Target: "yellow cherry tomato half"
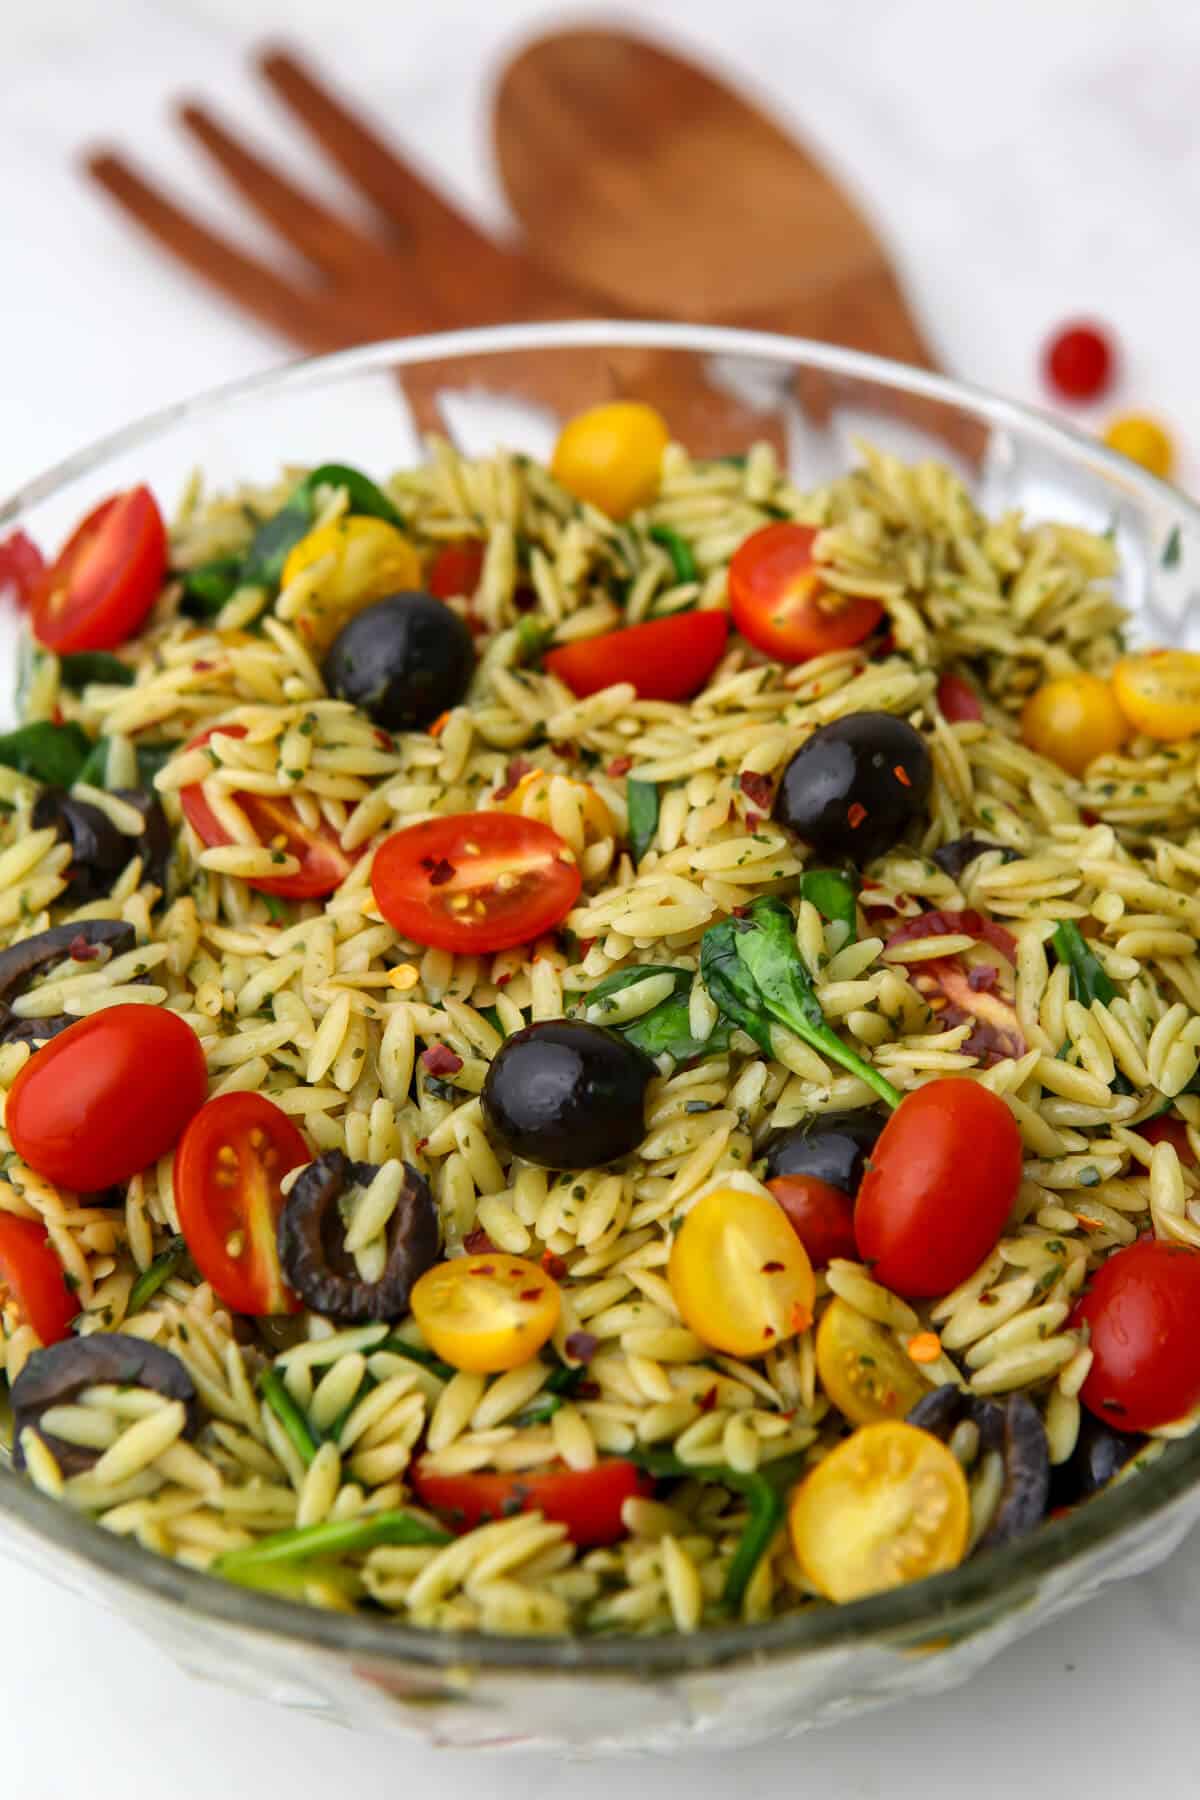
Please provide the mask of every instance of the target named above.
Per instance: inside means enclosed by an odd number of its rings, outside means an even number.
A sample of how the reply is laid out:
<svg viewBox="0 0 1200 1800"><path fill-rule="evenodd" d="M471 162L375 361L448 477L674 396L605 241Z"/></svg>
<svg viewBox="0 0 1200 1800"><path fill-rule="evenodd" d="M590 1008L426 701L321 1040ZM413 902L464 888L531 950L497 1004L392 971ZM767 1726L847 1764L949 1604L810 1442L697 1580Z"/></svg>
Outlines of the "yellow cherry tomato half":
<svg viewBox="0 0 1200 1800"><path fill-rule="evenodd" d="M1105 432L1104 443L1162 479L1170 474L1174 458L1173 446L1170 437L1156 421L1143 415L1126 415L1112 422Z"/></svg>
<svg viewBox="0 0 1200 1800"><path fill-rule="evenodd" d="M1021 716L1021 736L1026 745L1074 775L1081 775L1095 757L1118 750L1128 736L1128 725L1110 683L1092 674L1082 672L1050 681L1036 691L1026 703Z"/></svg>
<svg viewBox="0 0 1200 1800"><path fill-rule="evenodd" d="M886 1419L904 1418L929 1387L887 1330L837 1297L824 1312L817 1330L815 1347L818 1377L828 1398L852 1423L862 1425Z"/></svg>
<svg viewBox="0 0 1200 1800"><path fill-rule="evenodd" d="M830 1452L793 1491L789 1507L789 1526L794 1555L809 1579L828 1600L845 1603L957 1567L967 1550L970 1515L968 1487L961 1465L947 1447L934 1435L899 1420L864 1425Z"/></svg>
<svg viewBox="0 0 1200 1800"><path fill-rule="evenodd" d="M1121 711L1135 729L1159 741L1177 741L1200 733L1200 653L1174 649L1158 649L1126 657L1117 664L1112 677L1113 690Z"/></svg>
<svg viewBox="0 0 1200 1800"><path fill-rule="evenodd" d="M641 402L619 401L596 406L570 419L563 429L553 452L551 471L560 484L575 497L600 509L614 519L622 519L654 498L659 485L662 456L670 438L666 422L655 409Z"/></svg>
<svg viewBox="0 0 1200 1800"><path fill-rule="evenodd" d="M816 1283L809 1257L777 1202L762 1193L721 1187L702 1197L687 1215L673 1242L668 1267L669 1286L685 1323L708 1346L736 1357L756 1357L803 1331L811 1322Z"/></svg>
<svg viewBox="0 0 1200 1800"><path fill-rule="evenodd" d="M560 1315L561 1299L558 1287L536 1263L503 1253L481 1253L438 1263L419 1278L411 1293L410 1309L434 1353L458 1370L487 1373L510 1370L530 1360L552 1336Z"/></svg>
<svg viewBox="0 0 1200 1800"><path fill-rule="evenodd" d="M403 533L387 521L369 516L349 515L312 530L292 548L283 567L281 584L284 589L314 565L327 561L327 566L315 578L316 586L298 614L298 625L307 641L325 647L348 620L372 602L403 590L421 587L421 565L416 550Z"/></svg>
<svg viewBox="0 0 1200 1800"><path fill-rule="evenodd" d="M585 838L590 842L615 835L615 826L607 805L591 786L562 775L553 775L536 768L522 776L514 789L499 801L500 810L534 819L559 831L566 841L575 841L569 819L553 816L557 810L553 803L556 792L561 792L568 808L577 804Z"/></svg>

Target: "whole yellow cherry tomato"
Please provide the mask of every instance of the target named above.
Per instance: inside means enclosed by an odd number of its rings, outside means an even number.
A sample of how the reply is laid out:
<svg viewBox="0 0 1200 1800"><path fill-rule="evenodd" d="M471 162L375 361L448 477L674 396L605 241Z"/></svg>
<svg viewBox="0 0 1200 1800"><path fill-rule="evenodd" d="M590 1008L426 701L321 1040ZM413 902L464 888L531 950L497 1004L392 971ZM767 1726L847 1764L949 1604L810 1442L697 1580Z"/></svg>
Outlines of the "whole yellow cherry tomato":
<svg viewBox="0 0 1200 1800"><path fill-rule="evenodd" d="M1117 451L1161 478L1165 478L1170 474L1174 458L1172 441L1156 420L1140 415L1128 415L1115 420L1105 431L1104 442L1112 449Z"/></svg>
<svg viewBox="0 0 1200 1800"><path fill-rule="evenodd" d="M929 1388L917 1369L884 1328L839 1298L835 1298L822 1316L816 1335L815 1349L818 1375L828 1399L854 1424L865 1424L889 1418L903 1418Z"/></svg>
<svg viewBox="0 0 1200 1800"><path fill-rule="evenodd" d="M483 1253L445 1261L424 1272L411 1291L410 1308L427 1341L436 1354L456 1369L484 1373L500 1372L520 1366L534 1356L553 1334L561 1311L560 1290L540 1266L525 1259L501 1253Z"/></svg>
<svg viewBox="0 0 1200 1800"><path fill-rule="evenodd" d="M655 409L641 402L620 401L599 405L573 417L563 428L554 451L551 466L554 477L577 499L588 502L615 519L621 519L650 501L658 489L663 452L669 441L668 425Z"/></svg>
<svg viewBox="0 0 1200 1800"><path fill-rule="evenodd" d="M816 1280L807 1254L777 1202L758 1192L720 1187L701 1198L687 1215L673 1242L668 1267L669 1287L685 1323L708 1346L736 1357L756 1357L804 1330L811 1322Z"/></svg>
<svg viewBox="0 0 1200 1800"><path fill-rule="evenodd" d="M281 579L283 589L320 560L332 559L297 621L308 642L324 647L350 618L374 601L403 590L421 587L421 565L416 550L404 534L385 520L369 516L349 515L313 529L292 548L285 562Z"/></svg>
<svg viewBox="0 0 1200 1800"><path fill-rule="evenodd" d="M1159 741L1176 741L1200 733L1200 653L1175 649L1157 649L1126 657L1115 666L1112 681L1115 697L1125 717L1135 729Z"/></svg>
<svg viewBox="0 0 1200 1800"><path fill-rule="evenodd" d="M954 1568L962 1561L967 1547L970 1518L969 1488L958 1460L936 1436L899 1420L866 1424L830 1452L793 1491L789 1506L789 1529L795 1557L811 1581L829 1600L844 1603Z"/></svg>
<svg viewBox="0 0 1200 1800"><path fill-rule="evenodd" d="M1034 693L1026 703L1021 718L1021 737L1029 747L1074 775L1081 775L1095 757L1118 750L1128 735L1128 725L1110 683L1094 675L1082 672L1050 681Z"/></svg>
<svg viewBox="0 0 1200 1800"><path fill-rule="evenodd" d="M522 776L514 789L499 802L500 810L532 818L553 827L550 802L552 776L545 771L535 768ZM614 836L615 826L607 805L590 785L564 776L558 776L579 799L585 834L590 841Z"/></svg>

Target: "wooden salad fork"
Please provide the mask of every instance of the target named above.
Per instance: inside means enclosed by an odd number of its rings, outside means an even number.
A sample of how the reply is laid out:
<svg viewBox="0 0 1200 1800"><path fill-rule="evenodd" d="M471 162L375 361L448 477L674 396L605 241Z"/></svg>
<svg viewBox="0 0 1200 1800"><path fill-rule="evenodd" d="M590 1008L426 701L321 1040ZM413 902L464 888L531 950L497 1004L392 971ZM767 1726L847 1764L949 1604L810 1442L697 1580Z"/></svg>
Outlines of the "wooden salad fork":
<svg viewBox="0 0 1200 1800"><path fill-rule="evenodd" d="M123 154L105 146L86 155L85 167L113 201L162 248L232 302L305 351L325 352L390 337L488 324L612 315L620 308L484 233L292 51L271 47L258 54L255 66L265 82L370 207L370 223L350 223L237 136L205 105L192 100L179 107L179 121L248 204L308 267L296 277L237 247L186 209ZM764 435L782 439L773 418L712 389L698 357L605 347L599 350L508 353L502 365L505 392L553 409L561 418L611 396L638 396L661 407L675 436L699 453L737 452ZM403 372L402 383L422 429L448 429L437 396L446 383L496 385L497 366L492 360L457 358L449 366L420 365Z"/></svg>

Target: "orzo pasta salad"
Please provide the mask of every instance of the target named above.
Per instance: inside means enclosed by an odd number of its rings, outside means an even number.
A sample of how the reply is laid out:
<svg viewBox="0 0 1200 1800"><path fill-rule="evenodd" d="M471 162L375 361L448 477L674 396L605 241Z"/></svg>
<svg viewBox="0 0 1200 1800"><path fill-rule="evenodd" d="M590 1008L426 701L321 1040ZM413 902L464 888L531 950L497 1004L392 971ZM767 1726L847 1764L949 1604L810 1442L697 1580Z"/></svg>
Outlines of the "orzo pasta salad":
<svg viewBox="0 0 1200 1800"><path fill-rule="evenodd" d="M423 1627L517 1633L684 1631L853 1599L955 1567L1142 1466L1200 1407L1200 657L1125 650L1111 541L1069 525L983 517L949 469L874 454L821 490L798 492L764 444L743 457L693 461L648 408L622 404L571 421L549 466L507 452L471 462L435 440L423 465L382 479L335 462L226 495L195 482L168 530L147 487L109 499L27 583L32 626L17 729L0 738L0 1293L14 1460L41 1489L160 1555L327 1608L379 1610Z"/></svg>

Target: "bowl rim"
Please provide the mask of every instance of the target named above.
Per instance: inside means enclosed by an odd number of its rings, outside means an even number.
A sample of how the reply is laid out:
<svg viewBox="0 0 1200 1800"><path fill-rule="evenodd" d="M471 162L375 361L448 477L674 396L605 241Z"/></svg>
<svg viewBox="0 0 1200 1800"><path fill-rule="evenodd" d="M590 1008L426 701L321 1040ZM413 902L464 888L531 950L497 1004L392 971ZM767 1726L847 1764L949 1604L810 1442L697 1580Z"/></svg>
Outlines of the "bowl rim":
<svg viewBox="0 0 1200 1800"><path fill-rule="evenodd" d="M690 1634L530 1637L440 1631L364 1614L343 1615L231 1583L143 1549L44 1494L0 1462L0 1513L68 1558L195 1619L299 1647L365 1659L382 1681L388 1664L517 1673L525 1671L657 1676L870 1644L914 1649L917 1634L971 1633L985 1616L1028 1606L1041 1576L1062 1574L1135 1527L1175 1511L1200 1483L1199 1433L1168 1444L1150 1470L1114 1486L1023 1540L991 1550L950 1572L842 1606L815 1607L756 1624L732 1623ZM57 462L0 503L0 529L106 463L177 428L256 399L298 393L362 375L438 361L604 346L664 350L802 366L930 399L981 416L991 425L1012 428L1072 462L1084 457L1115 486L1159 508L1168 505L1200 537L1200 508L1182 492L1048 412L997 396L981 387L836 346L766 332L643 321L578 320L546 324L497 326L378 342L328 355L286 362L159 408Z"/></svg>

